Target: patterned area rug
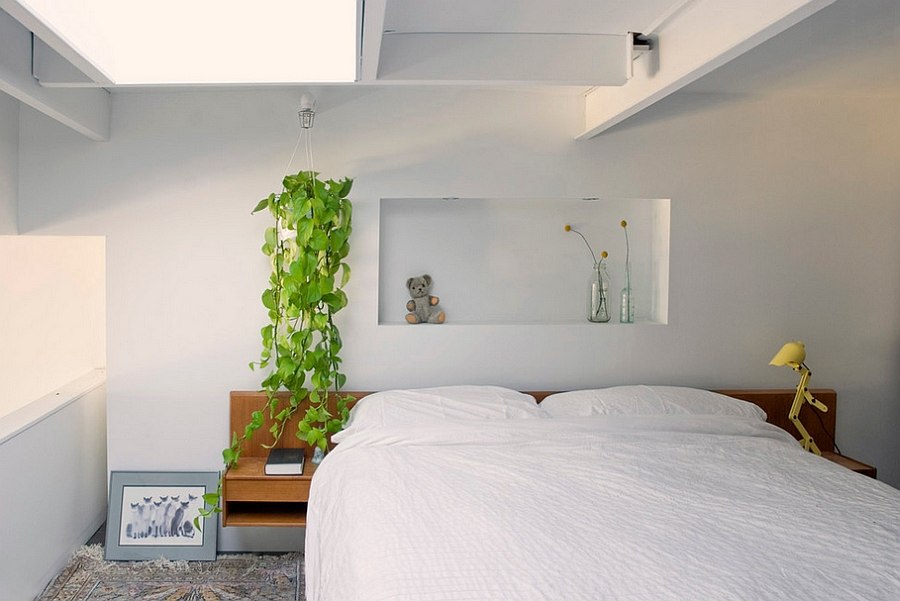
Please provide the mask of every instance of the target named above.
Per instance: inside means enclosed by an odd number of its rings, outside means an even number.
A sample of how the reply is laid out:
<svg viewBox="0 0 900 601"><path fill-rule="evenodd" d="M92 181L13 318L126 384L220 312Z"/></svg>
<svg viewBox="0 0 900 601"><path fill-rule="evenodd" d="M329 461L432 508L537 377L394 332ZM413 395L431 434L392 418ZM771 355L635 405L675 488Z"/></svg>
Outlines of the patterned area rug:
<svg viewBox="0 0 900 601"><path fill-rule="evenodd" d="M64 569L35 601L110 601L117 600L183 601L304 601L302 554L257 555L247 554L219 556L215 562L196 562L159 560L134 562L108 562L103 560L103 549L101 545L87 545L77 551Z"/></svg>

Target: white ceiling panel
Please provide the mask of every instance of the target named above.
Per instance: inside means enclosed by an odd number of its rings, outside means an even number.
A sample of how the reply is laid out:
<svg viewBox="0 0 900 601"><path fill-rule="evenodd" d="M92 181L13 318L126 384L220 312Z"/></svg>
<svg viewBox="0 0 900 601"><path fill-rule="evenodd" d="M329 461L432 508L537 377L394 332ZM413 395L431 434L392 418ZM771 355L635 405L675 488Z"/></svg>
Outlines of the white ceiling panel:
<svg viewBox="0 0 900 601"><path fill-rule="evenodd" d="M268 0L251 5L233 0L80 0L76 2L61 2L57 0L2 0L1 6L13 5L18 19L22 14L38 22L43 30L53 33L53 40L45 40L56 52L68 57L74 52L115 85L172 85L324 82L351 82L356 79L357 57L357 0ZM25 25L33 28L36 23L26 20Z"/></svg>

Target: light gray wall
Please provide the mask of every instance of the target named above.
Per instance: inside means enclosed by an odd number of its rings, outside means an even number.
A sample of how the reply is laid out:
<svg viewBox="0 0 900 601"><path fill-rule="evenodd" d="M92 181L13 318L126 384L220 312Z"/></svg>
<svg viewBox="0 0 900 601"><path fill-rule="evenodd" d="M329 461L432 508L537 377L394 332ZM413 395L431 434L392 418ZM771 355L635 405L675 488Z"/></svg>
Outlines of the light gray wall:
<svg viewBox="0 0 900 601"><path fill-rule="evenodd" d="M900 177L900 106L890 99L821 97L817 101L680 93L600 137L575 142L577 98L554 91L386 88L332 88L322 93L314 138L316 167L326 175L356 177L350 306L340 315L348 390L458 383L494 383L522 389L558 389L642 382L717 387L791 387L794 373L766 365L781 343L797 337L807 342L814 386L833 387L839 392L838 441L845 453L877 465L882 479L899 485L900 361ZM22 111L20 228L23 233L106 235L107 243L109 411L109 464L111 469L218 469L227 437L227 391L257 387L260 377L246 368L259 351L259 330L266 320L258 297L266 282L267 263L259 251L267 217L248 214L258 199L275 190L296 141L299 93L282 91L126 93L115 96L111 142L91 143L29 110ZM672 198L669 325L663 326L550 325L422 327L377 325L378 198L379 197L621 197ZM548 224L548 236L557 236L558 224ZM567 294L550 288L534 294ZM441 301L452 312L453 298Z"/></svg>
<svg viewBox="0 0 900 601"><path fill-rule="evenodd" d="M17 233L18 163L19 115L19 105L18 101L0 91L0 235Z"/></svg>

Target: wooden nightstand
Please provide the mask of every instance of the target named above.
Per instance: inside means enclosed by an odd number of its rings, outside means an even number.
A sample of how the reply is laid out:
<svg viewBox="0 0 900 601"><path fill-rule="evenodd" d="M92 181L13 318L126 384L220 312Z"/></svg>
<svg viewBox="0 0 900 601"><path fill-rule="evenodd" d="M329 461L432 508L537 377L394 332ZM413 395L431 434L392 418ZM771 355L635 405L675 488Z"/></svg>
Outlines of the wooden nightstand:
<svg viewBox="0 0 900 601"><path fill-rule="evenodd" d="M310 487L316 467L311 461L312 451L308 449L302 476L268 476L263 472L268 450L261 445L272 443L269 427L273 424L265 408L268 401L267 393L256 391L231 391L230 396L230 432L242 432L247 424L251 422L255 411L262 410L264 414L263 424L243 446L241 456L237 465L227 470L223 477L221 502L222 506L222 526L305 526ZM278 446L304 446L294 435L299 417L308 405L305 400L297 414L288 423ZM358 399L369 393L347 391L343 393ZM332 414L336 413L335 401L332 397L330 407ZM288 392L278 394L285 402L290 397Z"/></svg>
<svg viewBox="0 0 900 601"><path fill-rule="evenodd" d="M833 452L823 451L822 453L822 457L828 460L843 466L853 471L873 478L877 478L877 469L873 466L866 464L845 456Z"/></svg>
<svg viewBox="0 0 900 601"><path fill-rule="evenodd" d="M305 462L303 476L269 476L264 473L265 457L251 457L241 457L236 466L227 470L223 478L222 503L222 526L305 526L308 499L311 482L316 467L309 459Z"/></svg>

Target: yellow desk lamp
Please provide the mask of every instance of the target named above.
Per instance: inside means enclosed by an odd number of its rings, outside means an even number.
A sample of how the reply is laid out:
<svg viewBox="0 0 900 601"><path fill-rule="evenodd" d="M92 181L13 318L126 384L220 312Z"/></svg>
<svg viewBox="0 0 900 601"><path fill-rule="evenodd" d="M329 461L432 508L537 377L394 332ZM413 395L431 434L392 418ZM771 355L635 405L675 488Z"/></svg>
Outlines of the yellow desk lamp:
<svg viewBox="0 0 900 601"><path fill-rule="evenodd" d="M811 373L804 363L806 356L805 345L799 341L793 341L785 344L772 359L769 364L775 366L782 366L787 365L800 374L800 380L797 387L794 400L789 412L789 418L801 435L800 443L803 448L817 455L822 455L820 450L799 419L799 413L805 402L823 412L827 412L827 406L813 397L807 388Z"/></svg>

